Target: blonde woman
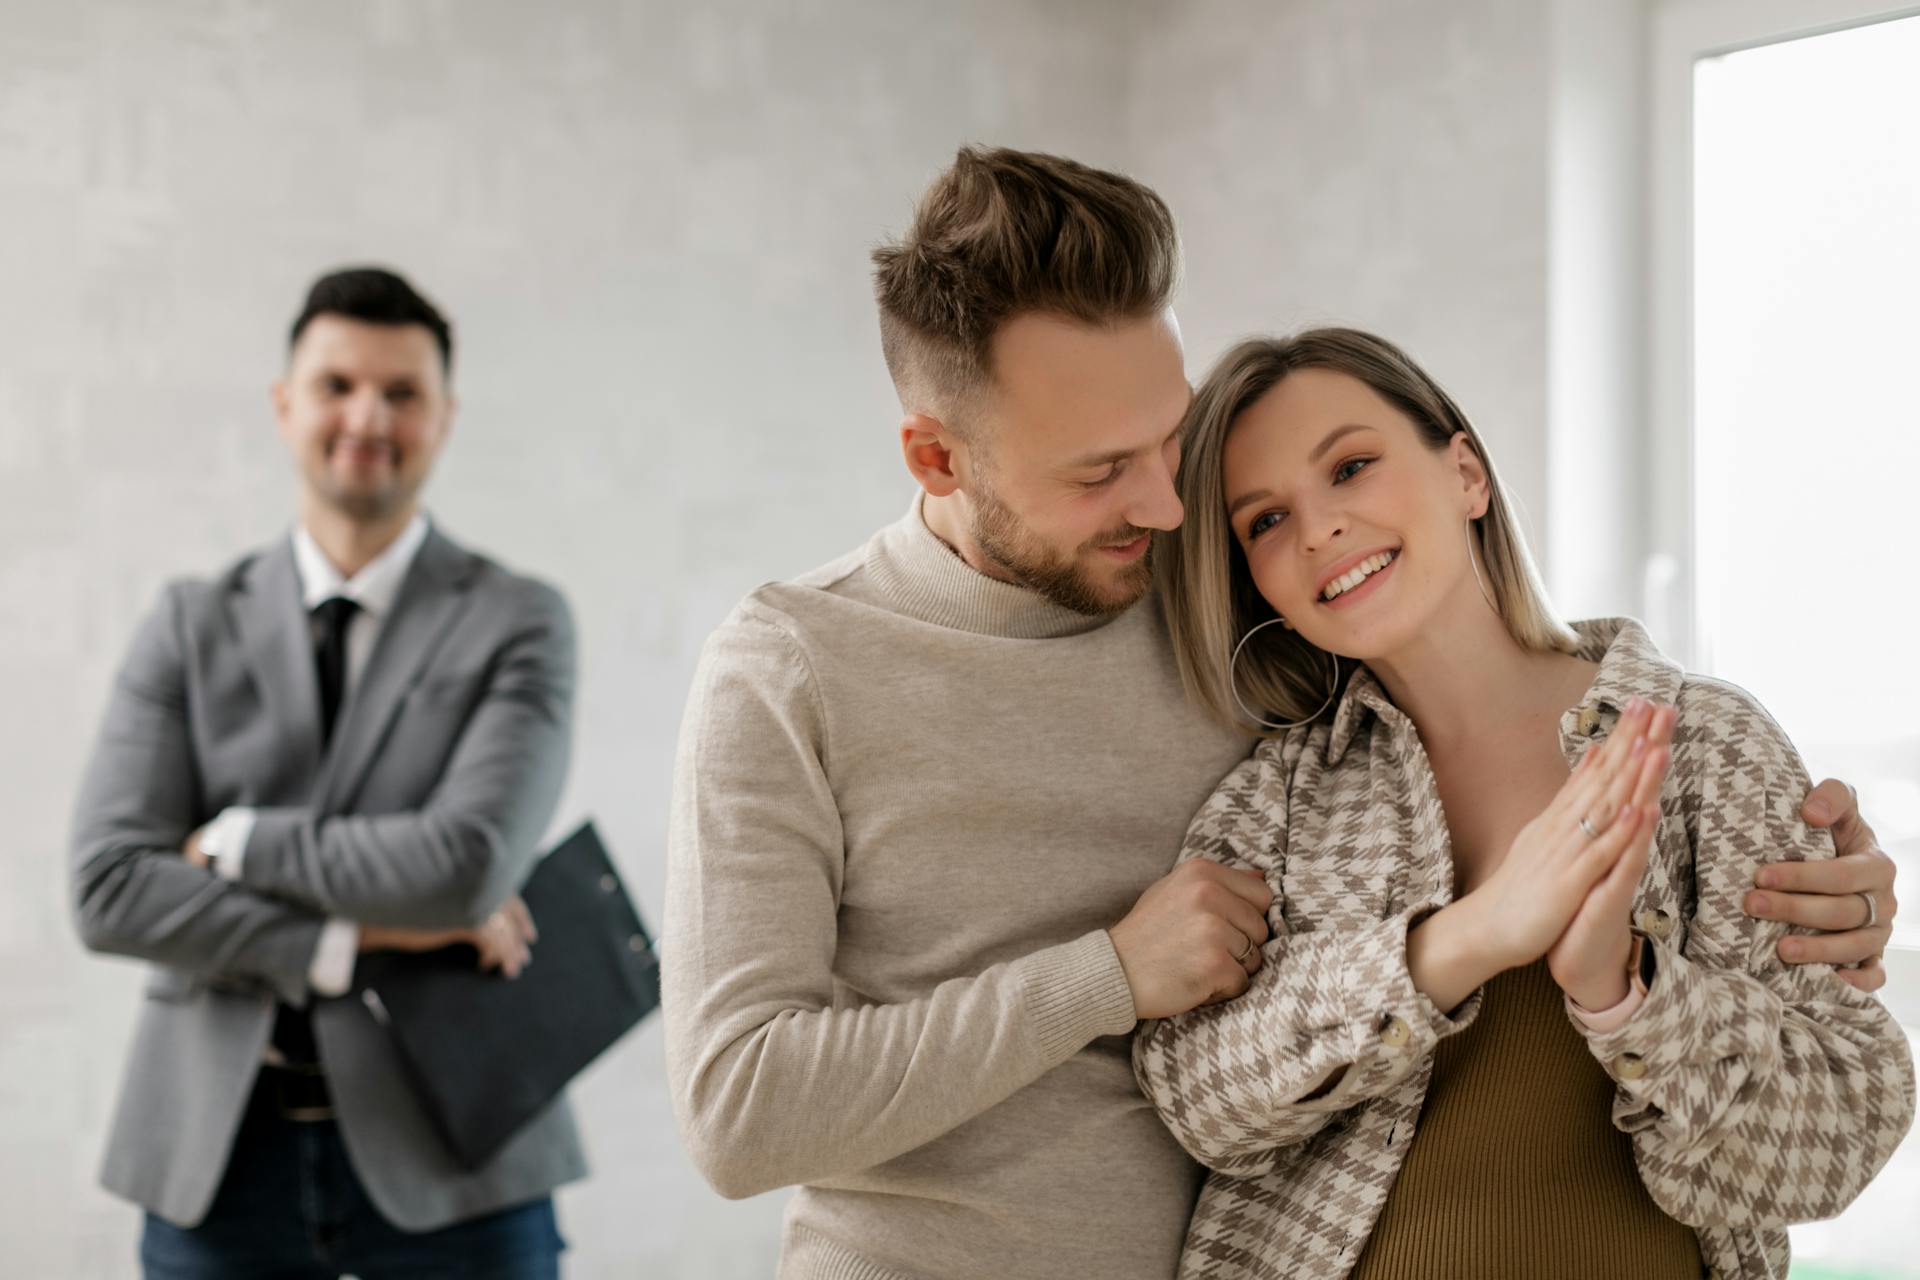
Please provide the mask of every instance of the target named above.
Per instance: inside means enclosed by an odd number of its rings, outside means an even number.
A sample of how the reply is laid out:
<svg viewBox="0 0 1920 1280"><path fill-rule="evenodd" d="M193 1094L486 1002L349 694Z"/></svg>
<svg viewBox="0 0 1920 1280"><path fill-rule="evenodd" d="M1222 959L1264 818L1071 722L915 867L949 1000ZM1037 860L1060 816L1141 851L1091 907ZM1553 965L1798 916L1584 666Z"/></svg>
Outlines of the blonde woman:
<svg viewBox="0 0 1920 1280"><path fill-rule="evenodd" d="M1831 858L1833 843L1796 812L1809 781L1788 739L1749 694L1678 670L1631 620L1560 623L1547 604L1485 446L1444 391L1392 344L1350 329L1239 346L1210 375L1191 409L1181 487L1188 519L1155 553L1187 691L1219 719L1266 735L1196 816L1183 855L1263 872L1275 896L1258 974L1240 998L1141 1028L1134 1060L1144 1090L1183 1145L1212 1169L1189 1232L1184 1277L1784 1277L1788 1223L1837 1214L1881 1167L1912 1119L1915 1083L1904 1035L1878 1003L1819 965L1785 966L1775 948L1786 926L1746 917L1739 901L1763 858Z"/></svg>

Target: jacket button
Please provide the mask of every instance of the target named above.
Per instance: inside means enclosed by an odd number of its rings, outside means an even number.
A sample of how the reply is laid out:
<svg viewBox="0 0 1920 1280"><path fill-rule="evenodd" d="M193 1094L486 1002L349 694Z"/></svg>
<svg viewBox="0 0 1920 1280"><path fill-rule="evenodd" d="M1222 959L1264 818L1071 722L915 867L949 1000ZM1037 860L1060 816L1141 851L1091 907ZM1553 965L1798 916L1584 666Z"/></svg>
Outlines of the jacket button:
<svg viewBox="0 0 1920 1280"><path fill-rule="evenodd" d="M1646 1068L1644 1060L1640 1055L1630 1052L1617 1055L1614 1064L1617 1075L1624 1080L1636 1080L1645 1076Z"/></svg>
<svg viewBox="0 0 1920 1280"><path fill-rule="evenodd" d="M1379 1032L1380 1040L1390 1048L1400 1048L1407 1044L1411 1036L1411 1031L1407 1023L1399 1016L1391 1016Z"/></svg>
<svg viewBox="0 0 1920 1280"><path fill-rule="evenodd" d="M1636 923L1642 931L1658 940L1664 941L1668 939L1673 929L1673 917L1664 909L1646 909L1637 914Z"/></svg>
<svg viewBox="0 0 1920 1280"><path fill-rule="evenodd" d="M1592 738L1598 729L1600 723L1601 715L1598 707L1594 705L1589 705L1582 708L1578 714L1576 725L1576 729L1579 734L1586 737Z"/></svg>

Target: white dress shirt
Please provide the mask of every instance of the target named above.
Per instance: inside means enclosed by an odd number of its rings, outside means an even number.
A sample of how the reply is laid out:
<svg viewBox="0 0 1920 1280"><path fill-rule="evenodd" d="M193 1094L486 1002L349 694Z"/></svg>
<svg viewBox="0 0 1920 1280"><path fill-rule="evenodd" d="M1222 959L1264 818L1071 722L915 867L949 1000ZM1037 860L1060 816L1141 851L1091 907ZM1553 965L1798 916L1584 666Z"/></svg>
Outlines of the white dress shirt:
<svg viewBox="0 0 1920 1280"><path fill-rule="evenodd" d="M344 682L340 706L343 715L367 663L380 629L393 608L399 589L430 528L426 516L417 513L399 537L351 578L345 578L303 526L296 526L292 536L292 547L301 584L303 605L308 614L329 598L344 597L358 606L347 622ZM359 927L356 922L335 918L325 924L308 971L309 987L318 996L340 996L350 988L358 945ZM215 851L214 865L218 875L238 881L256 813L249 807L230 807L222 811L204 830L201 843Z"/></svg>

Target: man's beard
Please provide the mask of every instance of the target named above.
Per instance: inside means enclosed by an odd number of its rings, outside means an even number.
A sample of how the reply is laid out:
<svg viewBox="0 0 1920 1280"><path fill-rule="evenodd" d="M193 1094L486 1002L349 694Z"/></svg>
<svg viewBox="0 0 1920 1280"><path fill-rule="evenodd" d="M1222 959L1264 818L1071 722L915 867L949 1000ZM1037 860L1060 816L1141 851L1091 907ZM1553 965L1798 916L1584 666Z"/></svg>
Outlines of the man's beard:
<svg viewBox="0 0 1920 1280"><path fill-rule="evenodd" d="M1018 583L1053 603L1086 616L1103 617L1118 614L1138 602L1151 584L1150 555L1143 555L1126 567L1105 591L1079 563L1080 556L1099 548L1126 545L1149 532L1127 524L1088 541L1071 556L1063 556L1040 542L983 480L971 496L971 535L984 556Z"/></svg>

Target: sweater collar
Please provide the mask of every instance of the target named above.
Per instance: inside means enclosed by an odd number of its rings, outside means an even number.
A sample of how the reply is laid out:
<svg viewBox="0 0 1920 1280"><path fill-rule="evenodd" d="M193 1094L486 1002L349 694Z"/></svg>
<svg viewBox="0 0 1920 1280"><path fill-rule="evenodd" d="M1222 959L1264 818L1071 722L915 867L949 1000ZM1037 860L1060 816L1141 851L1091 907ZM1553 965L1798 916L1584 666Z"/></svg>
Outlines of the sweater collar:
<svg viewBox="0 0 1920 1280"><path fill-rule="evenodd" d="M927 528L923 509L924 493L917 493L906 517L882 530L868 547L867 562L876 580L902 613L927 623L973 633L1012 639L1046 639L1085 633L1099 628L1121 615L1089 616L1060 605L1023 586L991 578L968 565L957 552Z"/></svg>

